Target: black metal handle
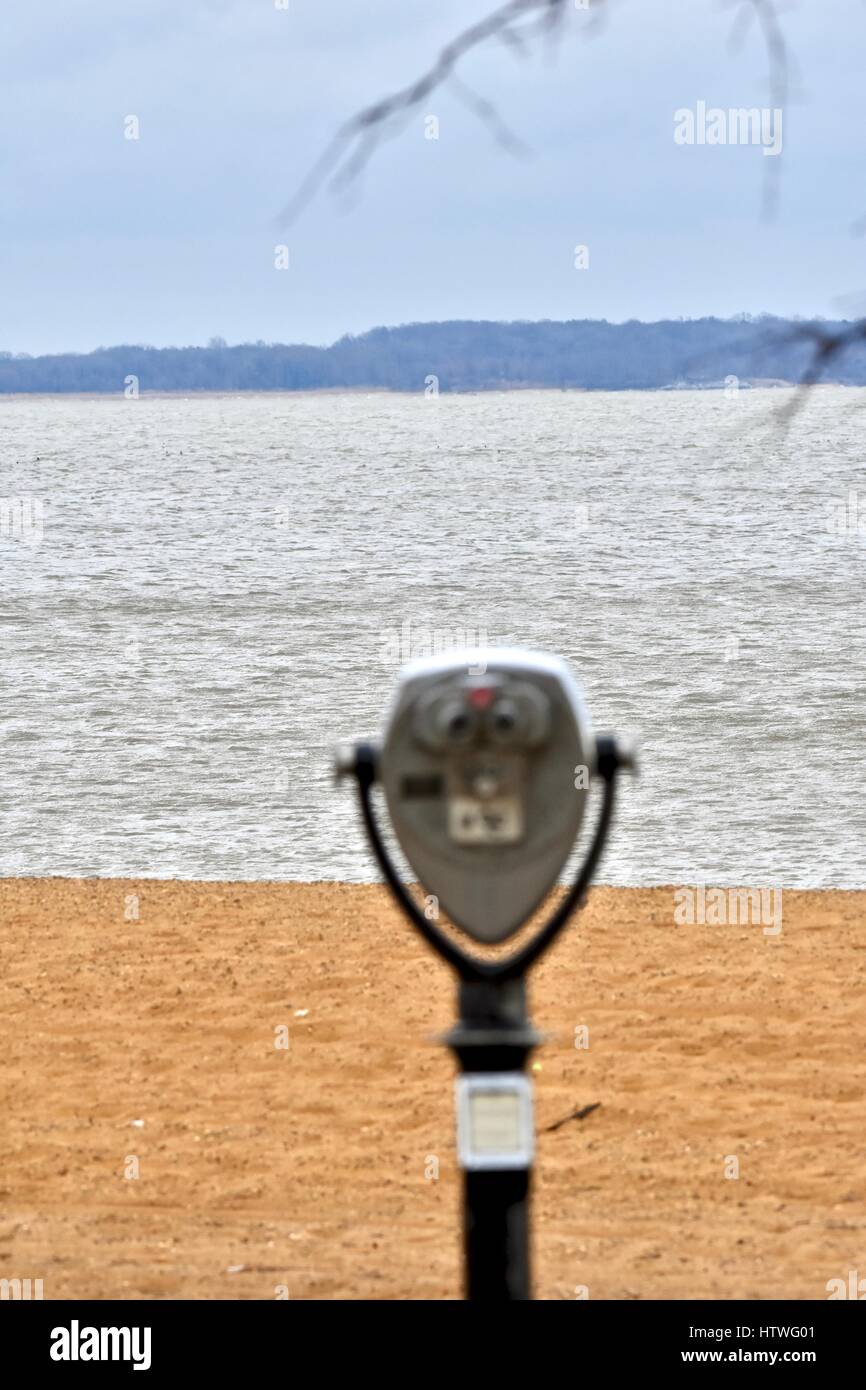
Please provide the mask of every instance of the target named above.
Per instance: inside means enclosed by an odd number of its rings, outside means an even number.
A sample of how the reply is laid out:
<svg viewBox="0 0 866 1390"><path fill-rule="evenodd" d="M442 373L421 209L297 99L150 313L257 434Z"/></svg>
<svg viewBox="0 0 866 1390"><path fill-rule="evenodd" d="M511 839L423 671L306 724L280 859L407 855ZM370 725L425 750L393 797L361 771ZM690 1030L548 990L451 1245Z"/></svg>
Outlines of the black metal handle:
<svg viewBox="0 0 866 1390"><path fill-rule="evenodd" d="M378 750L372 745L363 743L343 752L339 770L342 775L353 775L357 782L364 825L383 876L398 904L420 934L466 981L505 980L522 976L539 958L560 932L569 918L580 905L600 859L608 833L614 808L616 774L621 767L633 766L632 754L620 750L612 737L604 736L597 739L597 771L604 783L603 801L587 856L565 897L539 932L518 952L500 961L484 961L473 958L442 932L422 913L404 886L382 839L373 811L370 793L378 772Z"/></svg>

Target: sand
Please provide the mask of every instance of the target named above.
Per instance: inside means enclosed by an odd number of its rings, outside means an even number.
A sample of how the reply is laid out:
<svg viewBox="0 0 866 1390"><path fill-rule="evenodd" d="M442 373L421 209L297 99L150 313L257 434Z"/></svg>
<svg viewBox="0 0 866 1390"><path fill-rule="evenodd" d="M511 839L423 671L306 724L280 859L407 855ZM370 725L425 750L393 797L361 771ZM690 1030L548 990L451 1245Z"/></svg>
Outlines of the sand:
<svg viewBox="0 0 866 1390"><path fill-rule="evenodd" d="M455 1165L451 1055L431 1041L451 1023L455 997L450 974L412 934L380 887L333 884L257 884L0 879L3 1056L0 1143L0 1277L43 1278L45 1298L443 1299L460 1296L459 1173ZM828 1280L866 1271L866 1183L864 1093L866 1074L866 892L786 892L782 933L768 938L759 926L676 926L671 889L599 889L533 977L532 1017L553 1036L536 1055L535 1294L540 1298L654 1299L824 1299ZM576 1108L596 1104L589 1116L547 1129ZM589 1028L589 1048L575 1048L575 1029ZM274 1047L287 1027L288 1049Z"/></svg>

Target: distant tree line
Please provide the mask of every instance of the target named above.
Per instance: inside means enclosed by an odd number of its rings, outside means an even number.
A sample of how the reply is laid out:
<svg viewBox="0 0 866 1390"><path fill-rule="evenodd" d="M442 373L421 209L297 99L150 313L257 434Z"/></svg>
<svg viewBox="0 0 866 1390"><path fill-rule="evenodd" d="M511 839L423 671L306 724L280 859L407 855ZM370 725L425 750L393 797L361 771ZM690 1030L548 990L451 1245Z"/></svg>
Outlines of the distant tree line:
<svg viewBox="0 0 866 1390"><path fill-rule="evenodd" d="M140 391L367 389L456 392L528 387L603 389L608 390L722 385L733 376L741 383L761 381L799 382L807 371L815 349L804 329L827 335L844 332L847 323L815 319L812 323L746 315L733 319L710 318L615 324L600 320L522 322L451 321L376 328L359 336L346 335L327 348L259 342L229 346L219 338L202 347L158 348L131 345L97 349L91 353L36 356L0 352L0 393L124 392L127 379L134 376ZM832 380L851 385L866 385L866 344L859 343L833 364Z"/></svg>

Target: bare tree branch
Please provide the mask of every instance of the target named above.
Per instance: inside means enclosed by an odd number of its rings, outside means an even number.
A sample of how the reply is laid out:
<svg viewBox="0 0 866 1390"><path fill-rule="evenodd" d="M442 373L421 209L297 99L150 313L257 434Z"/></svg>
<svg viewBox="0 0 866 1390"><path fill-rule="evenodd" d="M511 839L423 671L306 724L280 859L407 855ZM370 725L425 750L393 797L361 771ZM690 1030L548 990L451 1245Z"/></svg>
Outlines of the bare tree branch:
<svg viewBox="0 0 866 1390"><path fill-rule="evenodd" d="M769 59L770 105L784 111L789 99L790 85L790 57L779 19L775 0L727 0L739 6L729 40L730 46L735 50L740 48L753 21L757 22L762 32ZM780 200L781 164L779 157L765 162L763 200L763 216L770 221L777 214Z"/></svg>
<svg viewBox="0 0 866 1390"><path fill-rule="evenodd" d="M528 148L510 129L504 122L493 104L470 89L463 80L453 73L448 85L481 122L487 126L498 143L511 154L519 156L528 154Z"/></svg>
<svg viewBox="0 0 866 1390"><path fill-rule="evenodd" d="M454 75L459 62L470 52L494 38L525 46L525 36L530 28L541 27L550 33L564 16L567 0L509 0L480 21L470 26L444 47L433 64L422 76L398 91L363 109L340 127L280 215L280 223L291 224L329 178L332 188L344 188L354 180L380 143L381 129L399 115L415 108L428 96ZM476 98L476 112L490 125L491 116L501 142L512 148L522 148L511 132L501 141L504 125L489 102ZM517 27L520 21L532 16L536 18L532 26Z"/></svg>
<svg viewBox="0 0 866 1390"><path fill-rule="evenodd" d="M504 44L520 57L528 55L530 40L540 35L553 39L562 31L570 0L507 0L444 46L430 68L408 85L361 110L341 125L281 213L279 222L290 225L326 182L333 191L351 187L377 149L431 93L447 82L458 96L489 129L498 143L513 154L526 154L526 148L504 122L493 103L471 90L456 72L465 55L493 40ZM753 24L759 28L768 54L770 100L772 105L784 111L791 92L792 61L781 25L777 0L724 0L737 8L729 39L730 48L740 50ZM815 324L798 325L788 340L812 342L815 351L799 382L797 392L778 415L783 421L790 421L803 403L803 392L821 380L830 365L856 343L866 341L866 319L858 319L838 333L828 333ZM762 214L769 219L778 212L781 166L779 159L766 161ZM589 0L583 34L588 37L597 33L609 0ZM866 228L866 217L851 230L858 235Z"/></svg>
<svg viewBox="0 0 866 1390"><path fill-rule="evenodd" d="M836 333L828 333L815 323L799 325L787 335L788 341L799 342L811 342L814 346L812 358L802 375L792 396L777 413L781 423L787 426L802 407L809 389L821 381L832 362L841 357L857 343L866 341L866 319L859 319Z"/></svg>

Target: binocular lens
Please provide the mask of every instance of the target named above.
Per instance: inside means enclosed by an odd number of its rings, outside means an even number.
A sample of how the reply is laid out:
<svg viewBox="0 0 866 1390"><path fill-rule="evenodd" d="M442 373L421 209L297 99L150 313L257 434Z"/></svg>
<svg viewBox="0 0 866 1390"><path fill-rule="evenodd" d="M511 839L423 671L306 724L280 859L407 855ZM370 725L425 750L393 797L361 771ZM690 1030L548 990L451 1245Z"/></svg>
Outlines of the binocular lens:
<svg viewBox="0 0 866 1390"><path fill-rule="evenodd" d="M501 700L494 707L492 714L492 728L495 735L499 737L508 737L515 731L518 721L517 709L511 701Z"/></svg>

